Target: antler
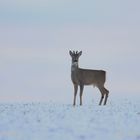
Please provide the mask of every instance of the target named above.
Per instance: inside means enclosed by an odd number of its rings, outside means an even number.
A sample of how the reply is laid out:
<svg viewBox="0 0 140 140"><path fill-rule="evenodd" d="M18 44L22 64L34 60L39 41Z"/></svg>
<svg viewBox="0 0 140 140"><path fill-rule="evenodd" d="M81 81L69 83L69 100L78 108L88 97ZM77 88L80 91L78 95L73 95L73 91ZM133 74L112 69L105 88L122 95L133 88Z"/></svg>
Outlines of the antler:
<svg viewBox="0 0 140 140"><path fill-rule="evenodd" d="M73 51L73 54L78 54L78 51Z"/></svg>

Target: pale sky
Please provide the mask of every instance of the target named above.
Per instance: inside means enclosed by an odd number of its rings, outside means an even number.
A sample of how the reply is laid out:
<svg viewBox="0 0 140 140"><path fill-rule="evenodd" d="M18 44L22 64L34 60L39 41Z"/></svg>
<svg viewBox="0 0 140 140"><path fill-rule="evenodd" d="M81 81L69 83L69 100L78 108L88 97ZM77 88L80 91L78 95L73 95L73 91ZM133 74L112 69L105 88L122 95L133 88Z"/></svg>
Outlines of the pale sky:
<svg viewBox="0 0 140 140"><path fill-rule="evenodd" d="M140 97L140 75L139 77L140 65L139 63L140 59L140 13L140 0L93 0L66 0L26 0L22 1L16 0L11 1L9 0L0 1L0 86L0 101L51 101L56 102L58 101L71 103L73 98L73 88L70 77L70 71L71 59L69 55L69 50L82 50L83 53L80 59L80 67L84 68L99 69L103 69L107 71L107 78L106 85L110 92L111 98L118 96L126 97L126 95ZM93 100L98 100L100 93L96 88L86 87L84 93L85 102Z"/></svg>

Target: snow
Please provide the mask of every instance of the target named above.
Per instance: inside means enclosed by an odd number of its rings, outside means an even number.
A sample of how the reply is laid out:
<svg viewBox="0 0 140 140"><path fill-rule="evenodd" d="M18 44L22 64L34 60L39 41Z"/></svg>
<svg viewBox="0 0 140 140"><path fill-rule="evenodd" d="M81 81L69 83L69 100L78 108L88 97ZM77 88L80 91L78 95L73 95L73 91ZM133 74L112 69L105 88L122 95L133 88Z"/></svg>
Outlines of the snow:
<svg viewBox="0 0 140 140"><path fill-rule="evenodd" d="M104 140L140 140L140 103L138 102L126 100L110 102L105 106L98 106L97 104L93 103L88 104L81 106L78 105L74 107L69 104L64 104L48 102L44 103L0 103L0 140Z"/></svg>

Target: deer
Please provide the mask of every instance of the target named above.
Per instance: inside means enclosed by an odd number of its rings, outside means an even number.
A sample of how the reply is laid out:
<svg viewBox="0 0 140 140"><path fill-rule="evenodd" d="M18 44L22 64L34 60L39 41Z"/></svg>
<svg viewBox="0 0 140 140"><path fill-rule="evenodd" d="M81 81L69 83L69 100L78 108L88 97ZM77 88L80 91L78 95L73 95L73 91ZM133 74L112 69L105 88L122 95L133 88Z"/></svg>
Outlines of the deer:
<svg viewBox="0 0 140 140"><path fill-rule="evenodd" d="M109 93L109 92L104 86L106 79L106 71L102 70L97 70L87 69L79 68L79 58L82 54L82 51L78 52L79 51L73 51L73 53L70 49L69 53L72 59L71 70L71 78L74 88L74 93L73 106L77 105L76 104L76 97L78 89L78 85L80 88L80 107L82 104L82 98L84 87L84 86L89 85L93 85L93 86L98 88L101 94L101 99L100 97L99 105L102 105L103 98L104 100L104 105L106 105Z"/></svg>

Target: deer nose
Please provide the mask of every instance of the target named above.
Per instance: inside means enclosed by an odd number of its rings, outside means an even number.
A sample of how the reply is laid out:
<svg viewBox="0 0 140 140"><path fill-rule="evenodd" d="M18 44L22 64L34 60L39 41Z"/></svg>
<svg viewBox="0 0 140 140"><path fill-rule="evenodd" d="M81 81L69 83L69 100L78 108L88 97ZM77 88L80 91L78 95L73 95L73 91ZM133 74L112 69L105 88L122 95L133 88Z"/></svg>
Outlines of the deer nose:
<svg viewBox="0 0 140 140"><path fill-rule="evenodd" d="M74 60L74 62L79 62L76 60Z"/></svg>

